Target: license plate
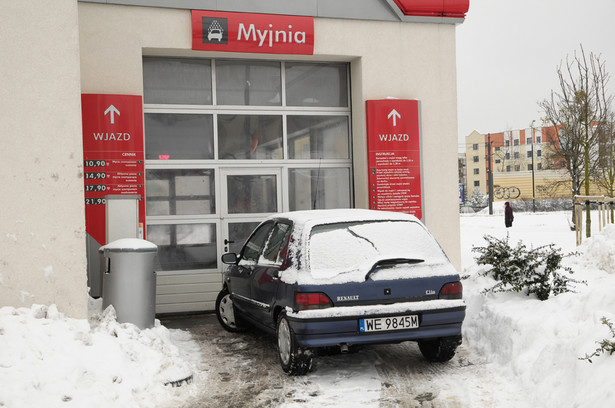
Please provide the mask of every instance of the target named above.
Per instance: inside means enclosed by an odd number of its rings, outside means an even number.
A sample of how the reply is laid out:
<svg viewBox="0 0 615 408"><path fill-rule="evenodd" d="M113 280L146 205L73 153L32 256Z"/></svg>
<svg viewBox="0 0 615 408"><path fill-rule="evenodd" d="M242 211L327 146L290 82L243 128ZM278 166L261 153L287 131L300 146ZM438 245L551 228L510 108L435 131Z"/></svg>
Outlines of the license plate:
<svg viewBox="0 0 615 408"><path fill-rule="evenodd" d="M419 322L418 315L407 315L405 316L396 316L376 318L359 319L360 332L372 332L396 330L414 329L419 327Z"/></svg>

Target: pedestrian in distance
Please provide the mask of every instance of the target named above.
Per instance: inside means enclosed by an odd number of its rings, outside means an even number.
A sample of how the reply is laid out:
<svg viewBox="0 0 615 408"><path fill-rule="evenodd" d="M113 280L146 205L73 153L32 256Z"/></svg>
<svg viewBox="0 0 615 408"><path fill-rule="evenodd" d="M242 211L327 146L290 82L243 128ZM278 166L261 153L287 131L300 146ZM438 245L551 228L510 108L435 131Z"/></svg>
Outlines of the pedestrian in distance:
<svg viewBox="0 0 615 408"><path fill-rule="evenodd" d="M511 207L509 202L505 202L505 224L506 228L512 227L513 219L514 221L513 211L512 207Z"/></svg>

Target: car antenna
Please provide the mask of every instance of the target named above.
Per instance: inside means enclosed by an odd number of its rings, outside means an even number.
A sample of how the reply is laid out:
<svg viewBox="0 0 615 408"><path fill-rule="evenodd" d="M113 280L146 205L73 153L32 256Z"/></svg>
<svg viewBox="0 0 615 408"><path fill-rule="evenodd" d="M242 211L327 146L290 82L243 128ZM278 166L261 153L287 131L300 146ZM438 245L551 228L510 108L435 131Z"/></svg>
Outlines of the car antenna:
<svg viewBox="0 0 615 408"><path fill-rule="evenodd" d="M321 156L319 159L319 164L317 172L317 178L315 187L315 191L313 195L313 204L312 209L316 209L316 203L318 195L318 190L320 175L322 158Z"/></svg>

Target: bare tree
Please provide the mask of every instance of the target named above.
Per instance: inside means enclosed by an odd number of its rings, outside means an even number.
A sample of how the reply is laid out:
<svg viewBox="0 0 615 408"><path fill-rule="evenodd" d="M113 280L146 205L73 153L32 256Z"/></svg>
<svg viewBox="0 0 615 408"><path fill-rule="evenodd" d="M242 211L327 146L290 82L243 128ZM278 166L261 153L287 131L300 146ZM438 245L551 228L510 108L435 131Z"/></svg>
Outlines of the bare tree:
<svg viewBox="0 0 615 408"><path fill-rule="evenodd" d="M599 168L596 177L596 183L603 189L609 197L615 197L615 114L611 114L609 120L600 126L599 130L600 134L599 159ZM615 222L615 213L611 202L610 214L611 216L611 222Z"/></svg>
<svg viewBox="0 0 615 408"><path fill-rule="evenodd" d="M590 195L590 182L599 164L599 137L601 132L597 131L597 126L607 122L612 97L608 96L606 89L610 77L600 56L592 53L587 56L582 46L580 53L575 52L573 58L567 57L565 63L561 63L557 70L560 87L558 91L551 91L551 97L538 103L544 111L546 116L546 120L559 130L557 134L558 143L554 147L555 157L564 160L572 182L572 195L579 195L584 186L584 195ZM586 202L586 237L591 236L591 221L589 209L590 202Z"/></svg>

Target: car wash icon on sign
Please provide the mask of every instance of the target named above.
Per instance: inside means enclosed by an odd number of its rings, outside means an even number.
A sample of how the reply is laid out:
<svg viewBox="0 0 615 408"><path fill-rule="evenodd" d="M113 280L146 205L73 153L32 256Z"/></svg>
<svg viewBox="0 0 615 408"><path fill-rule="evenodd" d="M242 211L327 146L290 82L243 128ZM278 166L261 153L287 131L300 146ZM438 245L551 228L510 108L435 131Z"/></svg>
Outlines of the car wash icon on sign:
<svg viewBox="0 0 615 408"><path fill-rule="evenodd" d="M225 18L221 18L203 17L202 22L204 29L206 26L206 30L203 30L203 42L206 43L228 44L228 20Z"/></svg>

